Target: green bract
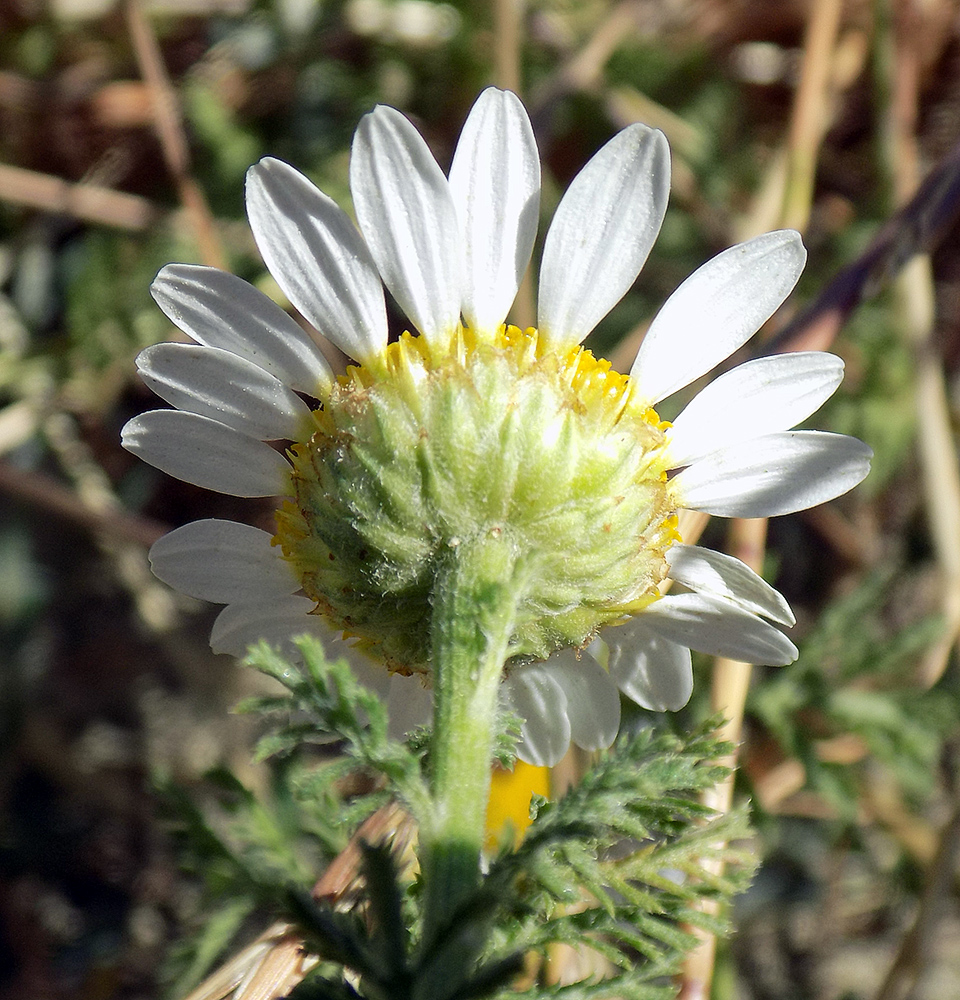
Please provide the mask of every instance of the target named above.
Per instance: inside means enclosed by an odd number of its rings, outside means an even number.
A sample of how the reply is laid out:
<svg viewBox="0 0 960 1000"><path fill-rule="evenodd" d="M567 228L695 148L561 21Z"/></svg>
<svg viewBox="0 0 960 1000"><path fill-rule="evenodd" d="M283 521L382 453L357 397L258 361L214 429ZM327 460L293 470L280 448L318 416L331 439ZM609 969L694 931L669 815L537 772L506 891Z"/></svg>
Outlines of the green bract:
<svg viewBox="0 0 960 1000"><path fill-rule="evenodd" d="M552 349L532 331L509 327L483 339L460 329L445 351L407 334L388 349L378 368L354 368L331 389L309 441L293 446L292 500L279 514L278 540L303 583L304 591L337 626L360 638L400 673L429 671L426 643L440 565L461 544L487 534L504 538L512 547L520 596L510 655L545 658L558 646L584 646L600 626L634 612L656 598L667 568L665 551L678 536L667 476L664 429L655 412L632 402L630 381L581 348Z"/></svg>

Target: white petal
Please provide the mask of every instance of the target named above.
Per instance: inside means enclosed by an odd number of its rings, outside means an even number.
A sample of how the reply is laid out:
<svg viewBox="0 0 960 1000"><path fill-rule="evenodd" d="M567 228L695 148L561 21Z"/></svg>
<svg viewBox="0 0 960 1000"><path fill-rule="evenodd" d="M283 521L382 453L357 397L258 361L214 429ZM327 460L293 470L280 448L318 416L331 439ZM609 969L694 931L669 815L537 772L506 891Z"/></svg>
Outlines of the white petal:
<svg viewBox="0 0 960 1000"><path fill-rule="evenodd" d="M290 565L283 559L279 547L273 545L270 534L252 526L227 520L206 519L189 523L172 531L157 541L150 550L150 562L155 575L178 591L201 600L225 604L275 598L292 593L299 589L300 583Z"/></svg>
<svg viewBox="0 0 960 1000"><path fill-rule="evenodd" d="M539 328L553 343L572 346L582 341L629 289L645 262L660 229L669 196L670 160L668 143L662 132L637 124L623 130L599 150L575 178L562 199L546 237L541 264L539 294Z"/></svg>
<svg viewBox="0 0 960 1000"><path fill-rule="evenodd" d="M680 472L671 482L683 507L729 517L770 517L809 508L841 495L856 486L869 472L872 450L857 439L843 435L812 431L791 431L771 434L710 454Z"/></svg>
<svg viewBox="0 0 960 1000"><path fill-rule="evenodd" d="M798 232L787 230L768 233L724 251L696 270L668 299L647 331L631 371L638 398L652 405L708 372L742 346L776 310L795 286L807 257Z"/></svg>
<svg viewBox="0 0 960 1000"><path fill-rule="evenodd" d="M376 693L386 705L388 717L388 735L393 739L402 740L417 727L429 724L431 720L433 699L432 690L424 687L419 676L405 676L389 673L383 664L374 662L349 641L337 639L325 644L329 658L334 659L341 657L347 659L356 678L361 685Z"/></svg>
<svg viewBox="0 0 960 1000"><path fill-rule="evenodd" d="M281 495L287 492L290 467L285 458L268 445L204 416L175 410L155 410L139 415L128 422L122 430L122 445L143 460L168 474L191 484L229 495L244 497Z"/></svg>
<svg viewBox="0 0 960 1000"><path fill-rule="evenodd" d="M162 398L177 408L210 417L248 435L262 440L295 439L302 435L310 420L310 410L296 394L267 372L245 359L224 350L195 345L164 343L146 349L137 357L137 368L144 381Z"/></svg>
<svg viewBox="0 0 960 1000"><path fill-rule="evenodd" d="M279 646L284 655L298 660L301 656L291 639L306 634L315 635L326 644L334 639L334 635L324 618L310 613L315 607L315 603L307 598L298 596L289 596L270 601L263 600L228 605L216 618L211 632L210 645L214 653L226 653L239 657L245 656L249 647L262 639L273 646Z"/></svg>
<svg viewBox="0 0 960 1000"><path fill-rule="evenodd" d="M177 264L163 267L151 287L151 294L169 319L194 340L209 347L220 348L244 358L272 374L291 388L316 396L320 387L332 382L332 373L319 348L298 324L274 302L251 285L234 275L209 267Z"/></svg>
<svg viewBox="0 0 960 1000"><path fill-rule="evenodd" d="M761 619L726 602L699 594L681 594L662 597L642 612L643 624L667 640L703 653L761 665L783 665L793 662L798 654L796 647L781 631Z"/></svg>
<svg viewBox="0 0 960 1000"><path fill-rule="evenodd" d="M616 684L589 652L582 651L578 654L568 647L552 655L547 662L547 667L554 671L566 695L568 716L572 741L585 750L598 750L608 748L617 736L620 719L620 703Z"/></svg>
<svg viewBox="0 0 960 1000"><path fill-rule="evenodd" d="M416 728L429 724L432 717L433 699L432 690L425 687L418 676L407 677L395 674L390 676L389 695L387 700L389 724L388 731L391 738L401 740Z"/></svg>
<svg viewBox="0 0 960 1000"><path fill-rule="evenodd" d="M669 453L674 466L679 467L716 450L775 431L788 430L807 418L829 398L841 383L843 376L843 360L826 352L798 352L761 358L740 365L711 382L692 400L675 420L669 434Z"/></svg>
<svg viewBox="0 0 960 1000"><path fill-rule="evenodd" d="M567 712L567 698L560 683L545 663L535 663L514 670L503 684L502 693L509 708L524 720L517 750L519 757L527 763L542 766L553 766L564 756L570 744L571 727Z"/></svg>
<svg viewBox="0 0 960 1000"><path fill-rule="evenodd" d="M379 106L361 120L354 138L350 166L350 185L359 224L383 280L411 321L427 338L450 337L459 324L461 280L461 251L456 211L451 198L447 181L419 133L404 116L391 107Z"/></svg>
<svg viewBox="0 0 960 1000"><path fill-rule="evenodd" d="M511 92L488 88L479 96L463 128L449 173L449 186L459 219L464 258L462 311L468 326L481 331L493 331L503 322L516 295L531 255L538 224L540 177L539 155L530 121L518 97Z"/></svg>
<svg viewBox="0 0 960 1000"><path fill-rule="evenodd" d="M640 617L626 624L603 630L602 639L609 648L608 664L611 677L627 697L643 707L653 711L677 711L688 702L694 686L690 651L687 646L669 641L646 627Z"/></svg>
<svg viewBox="0 0 960 1000"><path fill-rule="evenodd" d="M282 161L266 157L248 171L246 185L247 214L258 247L271 274L300 313L332 342L351 357L361 362L383 350L387 341L387 320L381 283L369 251L347 214L302 174Z"/></svg>
<svg viewBox="0 0 960 1000"><path fill-rule="evenodd" d="M795 618L785 598L740 560L726 554L697 546L675 544L666 552L669 565L669 578L697 592L730 601L749 613L760 614L787 626L795 625Z"/></svg>

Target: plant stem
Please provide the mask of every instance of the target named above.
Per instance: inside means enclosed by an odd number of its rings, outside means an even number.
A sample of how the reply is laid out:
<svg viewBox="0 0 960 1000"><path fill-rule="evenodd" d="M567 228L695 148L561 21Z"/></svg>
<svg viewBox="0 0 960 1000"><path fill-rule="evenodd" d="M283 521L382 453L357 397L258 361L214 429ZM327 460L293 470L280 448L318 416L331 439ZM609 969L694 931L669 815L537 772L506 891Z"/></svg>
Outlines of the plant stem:
<svg viewBox="0 0 960 1000"><path fill-rule="evenodd" d="M515 578L515 550L508 537L497 527L453 546L435 587L431 642L434 682L434 730L431 784L433 808L429 823L421 831L421 859L425 884L425 944L429 945L479 880L479 865L490 784L490 771L500 678L515 624L515 611L521 596Z"/></svg>

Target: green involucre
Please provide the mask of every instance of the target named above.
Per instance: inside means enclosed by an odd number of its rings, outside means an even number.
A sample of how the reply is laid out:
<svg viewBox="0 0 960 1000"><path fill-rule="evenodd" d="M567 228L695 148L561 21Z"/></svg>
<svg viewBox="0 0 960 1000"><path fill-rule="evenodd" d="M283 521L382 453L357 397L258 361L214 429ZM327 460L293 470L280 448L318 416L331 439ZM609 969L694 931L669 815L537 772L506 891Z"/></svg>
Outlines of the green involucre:
<svg viewBox="0 0 960 1000"><path fill-rule="evenodd" d="M352 369L317 412L314 436L293 448L292 501L278 514L280 543L301 578L304 590L336 627L357 636L394 671L428 672L428 629L440 564L453 548L488 532L499 533L514 547L521 596L510 656L547 657L556 647L585 645L599 627L654 600L666 567L664 552L677 537L663 451L663 427L654 413L631 403L629 381L579 347L562 355L542 348L535 332L507 328L494 343L472 343L469 331L459 331L449 350L441 353L407 334L388 349L381 372Z"/></svg>

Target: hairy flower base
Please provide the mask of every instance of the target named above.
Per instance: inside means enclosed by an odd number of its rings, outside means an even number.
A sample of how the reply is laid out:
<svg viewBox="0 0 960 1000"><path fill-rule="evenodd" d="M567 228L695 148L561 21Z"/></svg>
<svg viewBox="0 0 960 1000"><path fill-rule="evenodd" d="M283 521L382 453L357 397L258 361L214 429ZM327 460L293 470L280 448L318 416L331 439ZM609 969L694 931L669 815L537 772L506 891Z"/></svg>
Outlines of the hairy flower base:
<svg viewBox="0 0 960 1000"><path fill-rule="evenodd" d="M157 576L191 596L225 605L210 635L213 649L241 656L260 637L291 650L291 637L308 630L346 651L368 683L389 688L391 723L399 734L423 720L424 686L397 673L429 674L439 751L434 792L445 804L429 834L436 848L467 840L479 853L488 765L494 695L523 721L519 753L528 762L556 763L572 741L588 751L611 746L620 724L620 693L651 711L679 709L693 689L691 650L762 664L788 664L798 652L779 627L794 624L787 601L736 558L678 542L674 513L682 508L727 517L768 517L802 510L840 495L861 480L869 467L869 448L843 435L791 430L827 400L842 380L842 360L817 351L755 359L728 370L694 396L669 427L649 409L705 375L737 351L785 300L802 270L806 253L796 232L769 233L723 251L686 279L652 320L627 379L578 346L633 284L661 227L670 187L670 155L664 135L637 123L599 149L563 195L543 244L538 280L538 332L501 328L535 246L540 188L539 159L532 127L516 95L489 88L468 116L447 178L412 124L394 109L379 107L361 120L351 151L350 183L357 224L293 167L268 157L249 171L245 198L253 234L271 275L305 320L360 365L337 381L313 338L277 305L237 277L209 268L170 264L157 277L152 292L170 319L196 344L155 344L137 359L143 378L173 407L138 415L124 428L123 445L169 475L231 496L287 498L275 536L238 522L208 519L177 528L154 545L150 557ZM390 346L384 285L418 333ZM357 645L386 663L395 676L369 668ZM663 576L687 590L657 599ZM323 407L312 413L302 396L319 396Z"/></svg>
<svg viewBox="0 0 960 1000"><path fill-rule="evenodd" d="M557 352L534 331L502 326L492 337L480 338L462 327L444 348L407 333L367 366L354 367L330 389L310 440L292 446L291 500L278 513L277 541L318 610L401 673L428 672L427 635L439 560L463 542L487 532L504 533L516 551L524 590L510 649L512 656L544 658L559 646L583 646L603 625L637 612L656 598L667 570L666 551L679 538L667 470L664 425L654 410L634 403L630 380L579 346Z"/></svg>

